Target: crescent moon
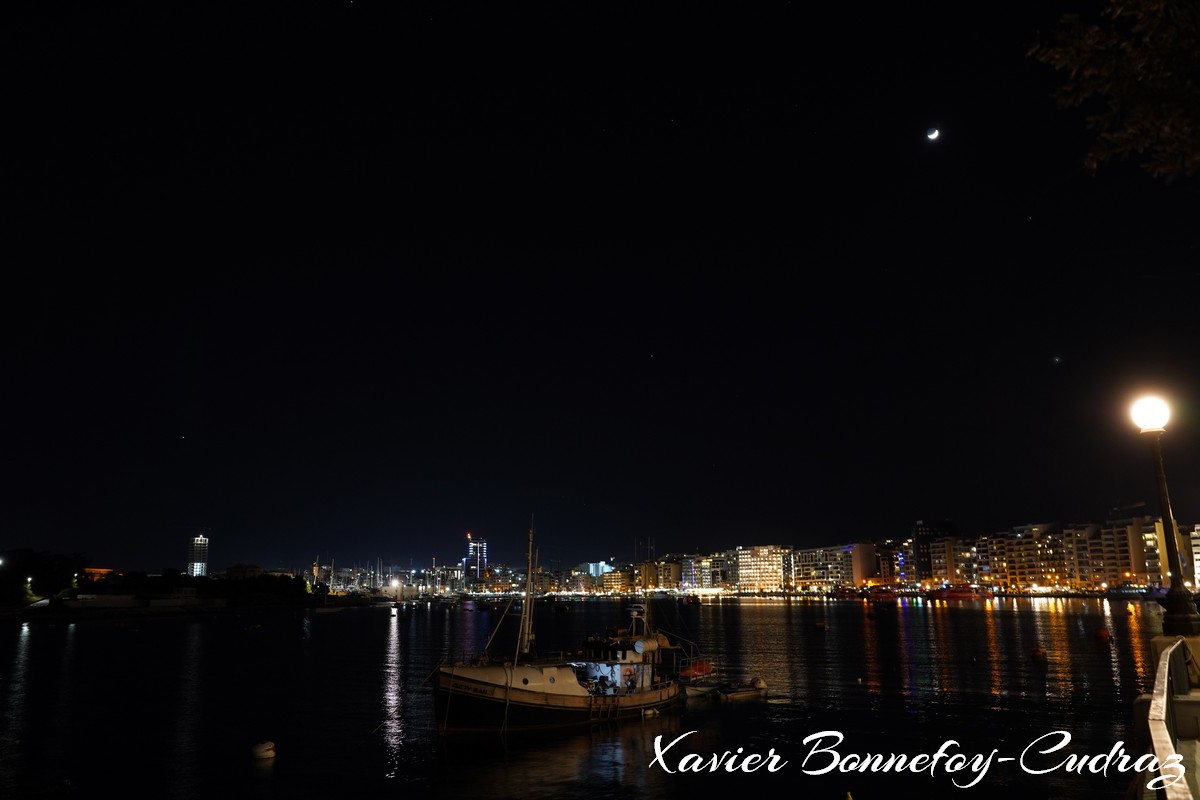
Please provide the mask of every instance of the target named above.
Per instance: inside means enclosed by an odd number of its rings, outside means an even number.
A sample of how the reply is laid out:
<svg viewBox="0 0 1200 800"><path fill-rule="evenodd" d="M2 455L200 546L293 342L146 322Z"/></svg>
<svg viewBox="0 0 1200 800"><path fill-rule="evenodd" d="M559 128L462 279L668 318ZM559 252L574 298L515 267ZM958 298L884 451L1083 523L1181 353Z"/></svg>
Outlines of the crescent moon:
<svg viewBox="0 0 1200 800"><path fill-rule="evenodd" d="M934 140L938 138L940 131L936 128L929 128L927 131L927 139Z"/></svg>

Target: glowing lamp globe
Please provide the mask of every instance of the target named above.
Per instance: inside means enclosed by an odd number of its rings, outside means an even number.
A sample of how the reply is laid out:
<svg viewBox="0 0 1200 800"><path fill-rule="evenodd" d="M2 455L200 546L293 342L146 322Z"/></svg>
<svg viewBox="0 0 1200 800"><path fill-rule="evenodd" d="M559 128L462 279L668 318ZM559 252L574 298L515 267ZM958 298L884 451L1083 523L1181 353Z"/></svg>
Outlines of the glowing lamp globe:
<svg viewBox="0 0 1200 800"><path fill-rule="evenodd" d="M1170 417L1170 411L1168 405L1160 398L1151 396L1142 398L1135 402L1131 410L1131 415L1135 424L1145 431L1163 430Z"/></svg>

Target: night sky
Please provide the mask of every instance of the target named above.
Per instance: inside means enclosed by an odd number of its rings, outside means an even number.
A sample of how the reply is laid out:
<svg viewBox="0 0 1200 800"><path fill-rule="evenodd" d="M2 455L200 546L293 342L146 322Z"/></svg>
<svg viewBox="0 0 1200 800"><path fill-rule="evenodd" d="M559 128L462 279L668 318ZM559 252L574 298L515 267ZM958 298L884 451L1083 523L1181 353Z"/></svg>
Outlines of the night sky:
<svg viewBox="0 0 1200 800"><path fill-rule="evenodd" d="M14 200L3 299L4 431L0 547L89 554L94 565L153 571L183 567L193 533L207 529L214 571L236 563L300 569L312 563L428 565L462 558L467 530L488 539L491 559L520 563L532 515L544 565L763 544L810 546L906 535L916 520L952 518L966 536L1037 522L1103 522L1120 506L1158 514L1152 461L1127 409L1142 388L1163 391L1175 406L1163 447L1176 517L1200 522L1199 205L1195 180L1164 184L1126 162L1087 176L1079 167L1089 138L1080 112L1057 110L1050 94L1061 78L1024 54L1070 4L1022 3L975 14L949 2L890 8L643 9L619 4L499 11L454 4L69 4L10 13L7 185Z"/></svg>

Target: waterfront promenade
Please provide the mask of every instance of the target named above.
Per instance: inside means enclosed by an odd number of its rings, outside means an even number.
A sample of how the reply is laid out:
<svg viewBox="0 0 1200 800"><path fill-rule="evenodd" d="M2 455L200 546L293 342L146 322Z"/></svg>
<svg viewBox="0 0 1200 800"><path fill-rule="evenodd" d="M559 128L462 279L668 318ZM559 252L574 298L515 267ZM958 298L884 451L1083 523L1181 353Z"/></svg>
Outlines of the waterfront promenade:
<svg viewBox="0 0 1200 800"><path fill-rule="evenodd" d="M1157 790L1137 781L1131 783L1125 800L1193 800L1200 797L1200 777L1196 774L1200 765L1200 636L1173 636L1159 635L1151 640L1151 651L1155 668L1154 684L1150 692L1140 695L1134 702L1134 742L1138 752L1152 752L1161 763L1166 763L1176 753L1181 760L1184 779Z"/></svg>

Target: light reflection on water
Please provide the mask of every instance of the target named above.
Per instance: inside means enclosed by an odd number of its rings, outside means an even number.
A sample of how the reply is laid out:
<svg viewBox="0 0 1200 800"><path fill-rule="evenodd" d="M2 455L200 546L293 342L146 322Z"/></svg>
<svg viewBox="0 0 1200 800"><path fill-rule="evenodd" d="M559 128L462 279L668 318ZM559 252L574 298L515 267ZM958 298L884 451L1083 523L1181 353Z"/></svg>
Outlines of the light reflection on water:
<svg viewBox="0 0 1200 800"><path fill-rule="evenodd" d="M950 737L969 752L1011 751L1054 729L1072 732L1074 752L1106 752L1120 740L1131 744L1132 699L1152 683L1149 641L1161 631L1161 615L1154 604L1053 598L934 602L907 598L888 602L761 599L701 605L655 601L656 623L697 645L736 678L764 677L770 688L769 702L726 708L689 700L677 714L573 733L465 741L436 735L428 676L439 659L475 655L491 641L493 653L507 654L515 645L515 613L495 632L500 611L439 607L355 609L325 614L286 612L265 618L225 616L199 621L11 625L0 628L0 796L65 797L119 778L129 798L287 797L316 792L439 792L479 798L613 798L639 794L670 799L744 791L749 785L741 774L670 775L652 766L655 738L686 735L674 752L779 752L791 763L777 774L755 774L783 793L835 798L952 790L943 775L803 775L804 737L823 730L839 730L855 752L929 753ZM626 621L620 600L574 603L558 614L539 604L537 626L542 650L574 649L585 636ZM1014 769L993 768L984 786L1032 797L1122 797L1127 780L1099 776L1049 775L1032 782ZM251 745L266 737L277 743L278 758L265 762L249 757ZM1044 664L1031 658L1037 644L1047 648Z"/></svg>
<svg viewBox="0 0 1200 800"><path fill-rule="evenodd" d="M400 751L405 739L404 696L402 692L402 674L400 620L398 614L393 610L388 631L387 655L384 670L383 711L384 711L383 733L388 755L390 768L386 774L389 779L397 777L400 764Z"/></svg>
<svg viewBox="0 0 1200 800"><path fill-rule="evenodd" d="M26 768L25 752L21 744L26 735L26 718L28 703L29 662L32 633L30 624L21 624L7 646L8 657L0 660L0 664L8 665L0 673L0 706L4 711L0 725L0 791L5 796L12 796L20 786L15 776Z"/></svg>
<svg viewBox="0 0 1200 800"><path fill-rule="evenodd" d="M772 686L772 694L781 693L800 701L815 694L832 693L840 698L852 686L864 686L869 692L886 692L914 699L946 693L983 693L995 697L1016 687L1044 686L1046 697L1070 698L1097 679L1096 666L1103 664L1109 684L1140 688L1152 678L1148 662L1149 638L1161 629L1160 615L1148 605L1130 614L1122 603L1116 615L1107 601L1039 598L1031 599L952 603L905 599L885 605L837 601L800 601L796 604L742 601L735 636L724 641L720 633L729 623L730 608L702 608L698 619L684 623L703 630L697 639L707 652L723 653L730 668L744 678L761 673ZM1040 667L1031 656L1036 645L1045 647L1049 657ZM1103 642L1096 634L1101 628L1111 631L1112 639Z"/></svg>

